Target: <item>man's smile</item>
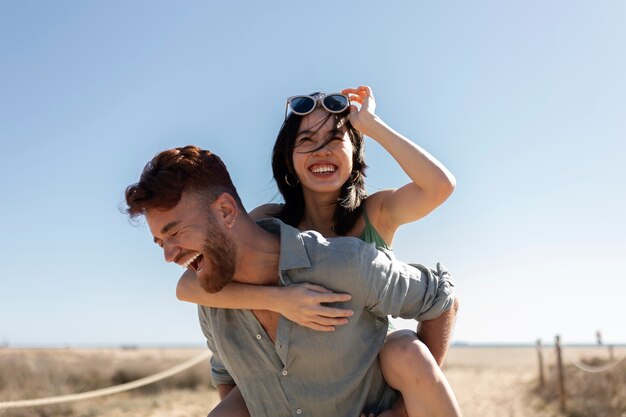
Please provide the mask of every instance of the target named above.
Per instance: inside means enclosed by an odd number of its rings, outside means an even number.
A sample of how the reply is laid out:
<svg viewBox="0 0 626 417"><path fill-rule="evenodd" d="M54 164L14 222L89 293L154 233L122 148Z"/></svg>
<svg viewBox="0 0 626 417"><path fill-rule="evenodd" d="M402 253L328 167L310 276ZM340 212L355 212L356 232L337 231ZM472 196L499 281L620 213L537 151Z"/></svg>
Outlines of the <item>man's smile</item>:
<svg viewBox="0 0 626 417"><path fill-rule="evenodd" d="M194 271L198 272L199 263L201 259L202 253L198 252L194 254L182 264L180 265L185 269L191 267Z"/></svg>

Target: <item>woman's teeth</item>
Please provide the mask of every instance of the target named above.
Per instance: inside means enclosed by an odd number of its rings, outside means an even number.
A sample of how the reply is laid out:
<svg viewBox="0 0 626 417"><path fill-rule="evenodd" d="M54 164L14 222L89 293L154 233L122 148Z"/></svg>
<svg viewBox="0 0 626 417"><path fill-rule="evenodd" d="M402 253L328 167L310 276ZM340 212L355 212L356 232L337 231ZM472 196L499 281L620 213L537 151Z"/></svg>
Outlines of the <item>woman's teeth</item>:
<svg viewBox="0 0 626 417"><path fill-rule="evenodd" d="M336 169L336 167L332 165L318 165L311 167L310 171L317 174L320 173L325 173L334 172Z"/></svg>
<svg viewBox="0 0 626 417"><path fill-rule="evenodd" d="M192 262L198 258L201 254L202 253L198 252L186 261L182 266L185 269L187 269Z"/></svg>

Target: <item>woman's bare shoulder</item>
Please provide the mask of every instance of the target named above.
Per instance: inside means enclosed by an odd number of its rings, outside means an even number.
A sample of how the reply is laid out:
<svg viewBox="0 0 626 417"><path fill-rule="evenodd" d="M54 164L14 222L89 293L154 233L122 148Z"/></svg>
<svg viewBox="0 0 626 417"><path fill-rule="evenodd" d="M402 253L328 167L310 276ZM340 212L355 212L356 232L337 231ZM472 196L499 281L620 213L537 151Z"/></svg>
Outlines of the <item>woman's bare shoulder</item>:
<svg viewBox="0 0 626 417"><path fill-rule="evenodd" d="M390 220L385 214L386 213L383 209L386 199L395 191L390 189L389 189L376 192L367 197L365 202L364 209L366 212L370 223L385 241L390 245L393 239L398 226L394 224Z"/></svg>
<svg viewBox="0 0 626 417"><path fill-rule="evenodd" d="M271 218L276 217L281 210L283 205L276 203L268 203L260 206L252 210L249 214L254 220L257 220L265 218Z"/></svg>

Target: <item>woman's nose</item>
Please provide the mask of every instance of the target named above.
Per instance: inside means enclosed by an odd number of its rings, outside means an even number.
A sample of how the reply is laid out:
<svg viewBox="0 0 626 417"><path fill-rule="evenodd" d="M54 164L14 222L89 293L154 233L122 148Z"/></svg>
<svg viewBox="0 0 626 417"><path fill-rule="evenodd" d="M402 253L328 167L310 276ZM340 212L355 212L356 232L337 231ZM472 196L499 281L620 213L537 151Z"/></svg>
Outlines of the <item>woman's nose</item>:
<svg viewBox="0 0 626 417"><path fill-rule="evenodd" d="M312 153L315 155L327 155L331 154L331 150L328 143L326 143L321 147L317 149Z"/></svg>

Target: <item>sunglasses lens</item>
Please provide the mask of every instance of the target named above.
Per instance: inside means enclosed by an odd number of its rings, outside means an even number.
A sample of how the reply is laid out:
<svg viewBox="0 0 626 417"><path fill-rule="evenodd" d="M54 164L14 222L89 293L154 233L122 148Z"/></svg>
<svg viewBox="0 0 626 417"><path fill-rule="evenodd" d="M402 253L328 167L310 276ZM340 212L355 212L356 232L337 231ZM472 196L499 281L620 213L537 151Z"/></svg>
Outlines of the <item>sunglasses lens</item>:
<svg viewBox="0 0 626 417"><path fill-rule="evenodd" d="M348 107L349 103L347 97L342 95L336 94L334 95L329 95L324 97L323 101L324 105L329 111L338 113L344 111Z"/></svg>
<svg viewBox="0 0 626 417"><path fill-rule="evenodd" d="M294 114L302 115L307 114L312 111L315 106L315 101L310 97L295 97L290 102L290 106Z"/></svg>

